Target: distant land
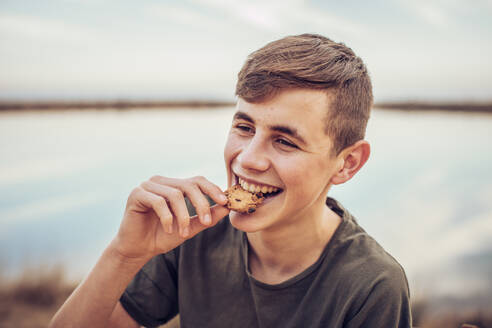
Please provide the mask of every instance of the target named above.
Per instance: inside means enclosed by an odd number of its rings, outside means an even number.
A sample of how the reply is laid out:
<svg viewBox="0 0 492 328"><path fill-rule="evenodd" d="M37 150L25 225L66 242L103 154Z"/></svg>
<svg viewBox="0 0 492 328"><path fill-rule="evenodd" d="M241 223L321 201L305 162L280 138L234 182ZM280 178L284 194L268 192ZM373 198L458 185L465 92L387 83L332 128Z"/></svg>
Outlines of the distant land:
<svg viewBox="0 0 492 328"><path fill-rule="evenodd" d="M406 101L404 102L383 102L374 104L374 108L392 110L415 111L442 111L465 112L471 112L492 113L492 101L488 102L420 102Z"/></svg>
<svg viewBox="0 0 492 328"><path fill-rule="evenodd" d="M110 100L106 101L0 101L0 111L36 110L73 110L94 109L98 110L111 109L121 110L147 108L197 108L224 107L234 106L235 102L227 101L189 100L185 101L149 101L119 100L113 101Z"/></svg>
<svg viewBox="0 0 492 328"><path fill-rule="evenodd" d="M107 109L118 110L162 108L190 108L194 109L207 108L231 107L236 104L231 101L202 100L174 101L139 101L135 100L81 101L58 101L0 101L0 111L42 110L82 110L86 109L99 110L103 110ZM492 101L488 102L423 102L405 101L403 102L381 102L374 104L374 108L389 110L418 111L443 111L492 113Z"/></svg>

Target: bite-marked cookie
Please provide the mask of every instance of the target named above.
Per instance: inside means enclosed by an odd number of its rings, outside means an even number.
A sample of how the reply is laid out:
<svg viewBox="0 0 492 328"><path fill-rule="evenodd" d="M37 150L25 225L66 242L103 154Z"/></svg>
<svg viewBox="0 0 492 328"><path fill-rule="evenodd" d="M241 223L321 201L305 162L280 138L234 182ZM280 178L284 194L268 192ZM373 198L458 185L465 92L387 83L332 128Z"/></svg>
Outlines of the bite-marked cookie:
<svg viewBox="0 0 492 328"><path fill-rule="evenodd" d="M224 192L228 199L226 206L230 209L242 213L252 213L256 211L257 206L261 204L264 198L262 192L254 193L245 190L239 185L234 185Z"/></svg>

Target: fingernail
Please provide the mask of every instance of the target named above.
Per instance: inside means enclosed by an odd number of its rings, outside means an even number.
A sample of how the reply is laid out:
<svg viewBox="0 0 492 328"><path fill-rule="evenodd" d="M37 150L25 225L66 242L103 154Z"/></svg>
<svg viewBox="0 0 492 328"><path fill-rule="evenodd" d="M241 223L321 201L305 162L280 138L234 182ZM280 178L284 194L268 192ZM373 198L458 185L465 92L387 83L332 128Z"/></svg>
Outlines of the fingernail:
<svg viewBox="0 0 492 328"><path fill-rule="evenodd" d="M204 219L203 219L205 224L210 224L211 222L211 216L208 214L207 213L204 217Z"/></svg>
<svg viewBox="0 0 492 328"><path fill-rule="evenodd" d="M172 235L173 229L172 225L168 225L170 226L167 226L167 231L170 235L171 233Z"/></svg>
<svg viewBox="0 0 492 328"><path fill-rule="evenodd" d="M226 196L222 194L221 197L220 197L223 202L227 202L227 197Z"/></svg>
<svg viewBox="0 0 492 328"><path fill-rule="evenodd" d="M189 227L184 227L182 231L182 233L183 237L187 237L189 234Z"/></svg>

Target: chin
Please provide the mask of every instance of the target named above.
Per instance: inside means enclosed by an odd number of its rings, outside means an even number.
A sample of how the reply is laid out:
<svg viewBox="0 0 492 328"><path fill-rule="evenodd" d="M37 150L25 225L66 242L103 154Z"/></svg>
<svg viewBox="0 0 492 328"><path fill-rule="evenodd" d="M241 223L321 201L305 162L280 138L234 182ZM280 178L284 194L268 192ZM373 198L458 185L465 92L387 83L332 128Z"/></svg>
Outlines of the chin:
<svg viewBox="0 0 492 328"><path fill-rule="evenodd" d="M249 233L260 231L264 228L264 221L258 213L248 214L243 214L233 211L231 211L229 215L230 222L233 227L241 231Z"/></svg>

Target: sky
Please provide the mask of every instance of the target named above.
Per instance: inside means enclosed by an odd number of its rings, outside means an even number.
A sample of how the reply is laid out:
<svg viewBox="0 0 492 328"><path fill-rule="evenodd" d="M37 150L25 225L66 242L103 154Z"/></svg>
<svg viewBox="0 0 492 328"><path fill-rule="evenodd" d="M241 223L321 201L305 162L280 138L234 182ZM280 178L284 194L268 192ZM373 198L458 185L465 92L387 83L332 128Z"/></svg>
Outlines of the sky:
<svg viewBox="0 0 492 328"><path fill-rule="evenodd" d="M425 101L492 101L492 0L441 0L305 1L297 0L267 1L253 0L247 1L195 0L170 1L84 0L0 0L0 100L23 100L136 99L141 100L192 99L233 100L236 77L248 54L269 42L284 36L305 33L318 33L349 46L364 60L371 74L376 101L416 100Z"/></svg>

